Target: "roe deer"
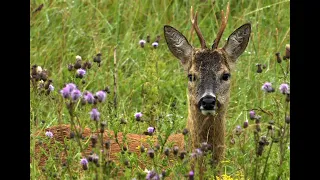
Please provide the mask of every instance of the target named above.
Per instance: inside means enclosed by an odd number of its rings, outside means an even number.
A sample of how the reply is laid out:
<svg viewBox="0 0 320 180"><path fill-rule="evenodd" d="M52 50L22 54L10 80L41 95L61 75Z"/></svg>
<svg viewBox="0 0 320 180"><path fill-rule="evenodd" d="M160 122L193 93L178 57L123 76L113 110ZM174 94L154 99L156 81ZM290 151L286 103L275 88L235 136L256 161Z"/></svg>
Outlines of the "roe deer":
<svg viewBox="0 0 320 180"><path fill-rule="evenodd" d="M217 163L224 157L225 145L225 118L230 95L230 82L231 72L238 58L244 51L248 43L251 31L251 27L250 23L246 23L234 31L229 37L223 48L217 48L218 44L226 25L229 11L229 5L225 17L222 10L222 24L211 49L206 47L205 41L197 23L197 14L194 16L191 8L192 17L191 21L200 41L201 48L195 48L191 46L184 35L174 28L168 25L164 25L164 34L169 49L174 56L180 60L189 80L188 85L188 113L187 128L190 130L193 148L199 147L201 143L206 142L213 145L213 160Z"/></svg>

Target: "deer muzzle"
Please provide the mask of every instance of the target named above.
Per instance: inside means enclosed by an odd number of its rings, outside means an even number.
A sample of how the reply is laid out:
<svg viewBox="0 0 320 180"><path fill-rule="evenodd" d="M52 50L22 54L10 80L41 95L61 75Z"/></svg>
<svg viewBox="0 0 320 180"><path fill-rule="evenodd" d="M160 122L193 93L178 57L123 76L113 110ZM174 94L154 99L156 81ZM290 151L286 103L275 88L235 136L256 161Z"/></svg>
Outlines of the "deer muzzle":
<svg viewBox="0 0 320 180"><path fill-rule="evenodd" d="M199 108L202 114L205 115L211 115L209 114L213 115L215 111L216 100L216 96L212 94L208 94L204 96L200 99L199 104Z"/></svg>

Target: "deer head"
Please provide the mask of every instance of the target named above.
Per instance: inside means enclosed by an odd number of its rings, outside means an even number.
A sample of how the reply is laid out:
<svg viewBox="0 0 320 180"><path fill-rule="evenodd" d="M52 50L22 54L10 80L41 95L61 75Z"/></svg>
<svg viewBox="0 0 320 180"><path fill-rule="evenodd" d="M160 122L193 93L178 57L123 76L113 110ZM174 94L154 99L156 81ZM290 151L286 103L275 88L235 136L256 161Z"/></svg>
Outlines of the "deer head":
<svg viewBox="0 0 320 180"><path fill-rule="evenodd" d="M186 71L189 81L188 86L188 90L190 105L197 106L199 111L204 115L213 115L216 109L225 105L229 96L231 71L239 56L244 52L249 40L251 29L251 25L248 23L243 25L234 31L229 37L223 48L217 48L220 39L224 28L227 22L223 20L221 28L215 41L211 49L206 47L205 41L197 25L197 13L195 17L192 21L193 26L196 31L201 43L201 48L195 48L191 46L184 35L174 28L168 25L164 25L164 34L168 47L172 54L180 60L182 65Z"/></svg>

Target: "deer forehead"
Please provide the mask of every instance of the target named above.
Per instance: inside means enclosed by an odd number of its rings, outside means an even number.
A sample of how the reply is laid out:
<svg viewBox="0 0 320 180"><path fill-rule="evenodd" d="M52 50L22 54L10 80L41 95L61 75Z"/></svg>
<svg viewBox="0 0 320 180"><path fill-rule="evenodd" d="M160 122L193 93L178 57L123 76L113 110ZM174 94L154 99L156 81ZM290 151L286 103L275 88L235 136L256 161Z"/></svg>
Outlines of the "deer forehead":
<svg viewBox="0 0 320 180"><path fill-rule="evenodd" d="M209 49L199 49L195 48L193 52L192 60L189 66L189 72L192 73L196 74L203 73L213 73L217 74L218 73L229 72L230 70L226 54L225 53L222 49L217 49L213 50Z"/></svg>

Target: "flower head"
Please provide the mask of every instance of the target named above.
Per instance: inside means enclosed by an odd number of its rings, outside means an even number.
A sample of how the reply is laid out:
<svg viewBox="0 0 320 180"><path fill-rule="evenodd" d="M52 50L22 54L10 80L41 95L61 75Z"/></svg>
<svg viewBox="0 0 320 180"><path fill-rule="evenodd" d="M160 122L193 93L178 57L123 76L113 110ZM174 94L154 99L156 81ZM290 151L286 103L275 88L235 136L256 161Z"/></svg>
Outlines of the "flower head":
<svg viewBox="0 0 320 180"><path fill-rule="evenodd" d="M140 46L143 48L145 45L146 41L142 39L142 40L139 41Z"/></svg>
<svg viewBox="0 0 320 180"><path fill-rule="evenodd" d="M243 124L243 128L247 128L249 124L247 119Z"/></svg>
<svg viewBox="0 0 320 180"><path fill-rule="evenodd" d="M154 171L152 170L151 172L150 170L146 176L146 180L160 180L160 178L158 174Z"/></svg>
<svg viewBox="0 0 320 180"><path fill-rule="evenodd" d="M65 88L66 86L69 90L69 92L71 92L75 89L77 88L75 84L71 83L67 83L69 84L66 84Z"/></svg>
<svg viewBox="0 0 320 180"><path fill-rule="evenodd" d="M60 92L64 99L65 98L69 98L70 94L69 88L68 87L64 87Z"/></svg>
<svg viewBox="0 0 320 180"><path fill-rule="evenodd" d="M76 60L82 60L82 57L78 55L76 56Z"/></svg>
<svg viewBox="0 0 320 180"><path fill-rule="evenodd" d="M271 93L269 92L274 92L274 88L273 88L271 83L270 82L266 82L262 87L261 89L266 92Z"/></svg>
<svg viewBox="0 0 320 180"><path fill-rule="evenodd" d="M78 100L80 98L81 94L80 90L76 89L74 89L71 93L71 99L74 101Z"/></svg>
<svg viewBox="0 0 320 180"><path fill-rule="evenodd" d="M96 94L97 97L99 102L101 102L105 101L106 97L106 92L102 91L98 91Z"/></svg>
<svg viewBox="0 0 320 180"><path fill-rule="evenodd" d="M191 170L188 175L189 175L189 179L194 179L194 172L195 171Z"/></svg>
<svg viewBox="0 0 320 180"><path fill-rule="evenodd" d="M152 45L155 49L156 48L158 47L158 42L153 42Z"/></svg>
<svg viewBox="0 0 320 180"><path fill-rule="evenodd" d="M149 149L147 153L148 154L150 158L154 158L154 150L153 149Z"/></svg>
<svg viewBox="0 0 320 180"><path fill-rule="evenodd" d="M249 112L250 118L251 120L255 119L255 112L256 111L252 110Z"/></svg>
<svg viewBox="0 0 320 180"><path fill-rule="evenodd" d="M237 125L235 130L235 134L238 135L240 135L242 131L241 126Z"/></svg>
<svg viewBox="0 0 320 180"><path fill-rule="evenodd" d="M80 160L80 164L82 165L83 169L83 170L87 170L88 168L88 160L85 158L84 158Z"/></svg>
<svg viewBox="0 0 320 180"><path fill-rule="evenodd" d="M54 86L50 84L48 88L50 90L48 91L53 91L54 90Z"/></svg>
<svg viewBox="0 0 320 180"><path fill-rule="evenodd" d="M90 104L93 104L94 100L94 96L91 94L93 93L87 92L84 93L84 98L86 101L87 102Z"/></svg>
<svg viewBox="0 0 320 180"><path fill-rule="evenodd" d="M147 130L149 135L152 135L154 133L155 129L154 127L148 127Z"/></svg>
<svg viewBox="0 0 320 180"><path fill-rule="evenodd" d="M92 120L97 121L100 119L100 114L96 108L92 109L91 113L90 111L91 118Z"/></svg>
<svg viewBox="0 0 320 180"><path fill-rule="evenodd" d="M142 114L143 113L139 112L135 114L135 117L137 121L140 121L142 116Z"/></svg>
<svg viewBox="0 0 320 180"><path fill-rule="evenodd" d="M281 84L279 88L279 89L282 94L289 94L290 93L289 90L289 85L287 84Z"/></svg>
<svg viewBox="0 0 320 180"><path fill-rule="evenodd" d="M51 131L47 131L45 134L47 137L52 138L53 138L53 133Z"/></svg>
<svg viewBox="0 0 320 180"><path fill-rule="evenodd" d="M83 69L81 68L77 70L77 72L76 77L81 78L83 78L86 73L87 72Z"/></svg>

